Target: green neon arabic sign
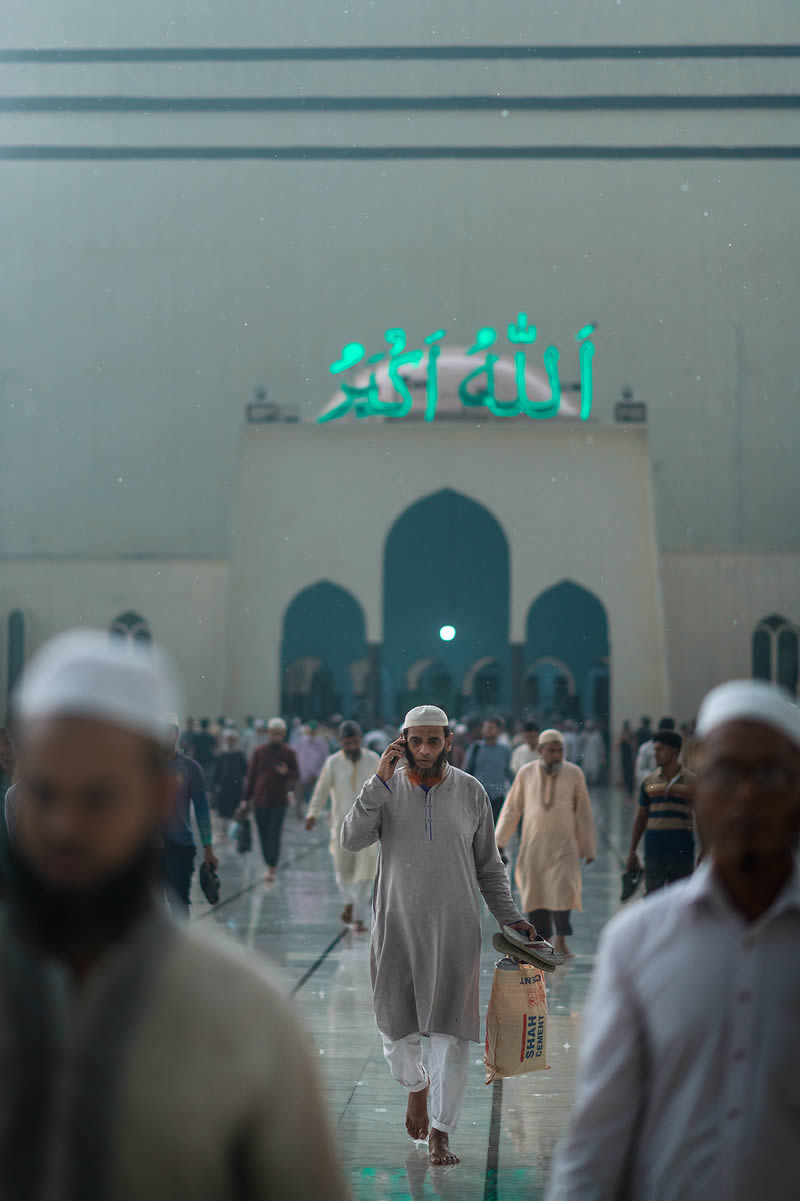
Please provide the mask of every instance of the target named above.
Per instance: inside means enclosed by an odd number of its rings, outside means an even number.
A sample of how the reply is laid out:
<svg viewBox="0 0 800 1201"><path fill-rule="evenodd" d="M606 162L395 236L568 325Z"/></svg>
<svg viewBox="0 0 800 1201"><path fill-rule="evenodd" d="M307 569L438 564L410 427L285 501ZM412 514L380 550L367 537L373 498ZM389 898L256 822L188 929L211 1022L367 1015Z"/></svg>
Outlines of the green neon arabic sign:
<svg viewBox="0 0 800 1201"><path fill-rule="evenodd" d="M347 343L342 349L341 357L328 368L333 376L348 371L364 362L371 368L368 384L358 386L342 382L343 402L317 419L319 423L331 422L353 412L358 419L379 416L402 418L408 416L413 406L413 397L400 369L405 366L419 366L426 354L424 349L407 350L407 332L401 328L390 328L384 334L389 350L366 357L366 348L358 342ZM517 349L514 354L516 398L510 401L497 399L495 387L495 366L501 358L490 352L497 339L497 330L491 327L480 327L467 356L482 355L484 360L462 379L457 393L466 409L486 408L495 416L515 416L523 414L539 420L557 417L560 408L561 388L558 371L560 355L556 346L548 346L542 355L550 388L550 399L536 402L529 398L526 384L527 366L525 349ZM592 362L596 347L588 339L598 326L594 323L583 326L574 337L579 344L580 390L581 395L580 420L587 420L591 412L593 393ZM425 421L434 421L439 393L437 365L446 331L439 329L424 339L427 355ZM527 313L519 312L516 325L508 324L508 341L520 348L532 345L537 337L537 328L528 324ZM380 400L375 365L388 360L388 378L398 401ZM483 379L480 391L469 391L470 382Z"/></svg>

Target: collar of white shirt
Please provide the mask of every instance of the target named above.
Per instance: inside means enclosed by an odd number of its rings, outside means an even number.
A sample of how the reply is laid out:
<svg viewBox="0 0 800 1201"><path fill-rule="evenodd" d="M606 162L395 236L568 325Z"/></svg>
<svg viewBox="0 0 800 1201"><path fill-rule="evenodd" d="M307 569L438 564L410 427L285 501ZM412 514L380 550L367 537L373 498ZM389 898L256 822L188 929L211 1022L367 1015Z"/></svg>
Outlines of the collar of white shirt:
<svg viewBox="0 0 800 1201"><path fill-rule="evenodd" d="M713 871L711 861L705 861L693 874L684 887L682 900L687 904L708 904L718 907L722 906L727 912L736 914L741 918L733 907ZM800 910L800 872L796 859L793 872L769 909L758 920L758 924L766 924L785 912L794 909Z"/></svg>

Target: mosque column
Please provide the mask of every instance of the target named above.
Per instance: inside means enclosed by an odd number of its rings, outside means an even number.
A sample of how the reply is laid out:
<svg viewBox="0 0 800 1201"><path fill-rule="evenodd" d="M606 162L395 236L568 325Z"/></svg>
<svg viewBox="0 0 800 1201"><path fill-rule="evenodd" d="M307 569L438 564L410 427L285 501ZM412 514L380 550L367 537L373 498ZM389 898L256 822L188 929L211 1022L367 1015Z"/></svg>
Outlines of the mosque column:
<svg viewBox="0 0 800 1201"><path fill-rule="evenodd" d="M367 685L367 694L372 710L372 719L375 723L382 714L381 703L381 661L382 643L367 643L367 654L369 665L369 669Z"/></svg>
<svg viewBox="0 0 800 1201"><path fill-rule="evenodd" d="M525 668L525 642L512 642L510 646L511 662L511 692L512 714L516 717L521 715L525 707L525 690L524 686Z"/></svg>

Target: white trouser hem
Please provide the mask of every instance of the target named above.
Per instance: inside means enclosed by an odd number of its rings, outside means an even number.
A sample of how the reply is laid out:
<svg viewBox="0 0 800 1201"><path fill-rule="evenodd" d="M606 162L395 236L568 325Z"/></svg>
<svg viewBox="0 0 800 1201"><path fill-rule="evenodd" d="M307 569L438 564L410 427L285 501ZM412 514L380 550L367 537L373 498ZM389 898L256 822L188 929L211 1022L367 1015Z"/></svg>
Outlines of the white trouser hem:
<svg viewBox="0 0 800 1201"><path fill-rule="evenodd" d="M429 1105L433 1128L449 1135L456 1129L462 1110L467 1090L470 1049L470 1041L435 1033L431 1035L427 1071L423 1063L421 1035L417 1033L395 1041L382 1034L384 1054L395 1081L411 1092L420 1092L430 1083Z"/></svg>
<svg viewBox="0 0 800 1201"><path fill-rule="evenodd" d="M337 882L343 904L351 904L353 908L353 920L368 923L371 912L370 895L373 886L371 882L344 882L337 875Z"/></svg>

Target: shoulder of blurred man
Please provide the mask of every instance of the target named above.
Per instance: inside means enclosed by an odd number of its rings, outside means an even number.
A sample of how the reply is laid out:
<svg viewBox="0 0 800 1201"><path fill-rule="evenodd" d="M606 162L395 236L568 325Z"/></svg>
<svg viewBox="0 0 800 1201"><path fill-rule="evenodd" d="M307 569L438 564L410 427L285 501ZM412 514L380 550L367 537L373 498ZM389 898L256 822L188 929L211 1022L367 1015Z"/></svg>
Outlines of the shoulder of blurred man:
<svg viewBox="0 0 800 1201"><path fill-rule="evenodd" d="M177 924L171 955L164 957L164 972L174 978L174 986L184 992L190 1000L190 1009L196 1013L205 1012L208 1016L234 1029L248 1018L248 1007L260 1002L269 1004L270 999L280 1008L288 1003L288 994L275 968L265 956L252 956L222 932ZM209 980L224 979L225 989L210 987ZM261 1022L257 1014L249 1010L250 1025Z"/></svg>
<svg viewBox="0 0 800 1201"><path fill-rule="evenodd" d="M172 758L169 765L172 770L184 775L188 776L198 772L202 773L202 767L197 761L183 751L178 750Z"/></svg>

